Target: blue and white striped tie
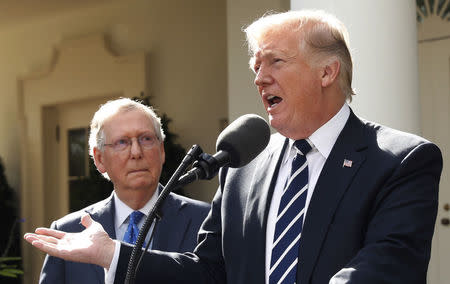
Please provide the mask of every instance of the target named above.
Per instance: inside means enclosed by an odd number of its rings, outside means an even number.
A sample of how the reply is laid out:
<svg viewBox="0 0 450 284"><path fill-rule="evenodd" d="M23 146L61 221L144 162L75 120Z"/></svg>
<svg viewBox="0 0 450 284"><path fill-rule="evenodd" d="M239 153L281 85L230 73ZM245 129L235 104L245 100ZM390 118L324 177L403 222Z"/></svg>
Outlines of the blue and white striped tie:
<svg viewBox="0 0 450 284"><path fill-rule="evenodd" d="M294 145L299 151L292 163L291 175L287 183L280 201L272 248L269 282L270 284L279 283L296 283L296 277L298 258L298 253L303 223L305 205L308 186L308 166L306 158L306 154L311 150L311 146L305 139L294 141Z"/></svg>

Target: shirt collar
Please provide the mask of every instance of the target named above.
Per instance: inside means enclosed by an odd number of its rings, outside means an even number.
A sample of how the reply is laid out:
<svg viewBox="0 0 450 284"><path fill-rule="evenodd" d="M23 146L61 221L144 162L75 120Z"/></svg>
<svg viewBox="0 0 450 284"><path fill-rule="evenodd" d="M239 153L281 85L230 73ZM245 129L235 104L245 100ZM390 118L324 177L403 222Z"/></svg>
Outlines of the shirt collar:
<svg viewBox="0 0 450 284"><path fill-rule="evenodd" d="M311 136L306 139L312 146L312 150L309 152L311 153L317 150L325 159L327 159L340 133L344 127L349 117L350 113L350 109L347 103L344 103L338 113L334 115L331 119L314 132ZM291 156L296 154L296 149L294 149L293 144L295 140L289 138L289 144L287 150L288 155L285 155L283 162L284 164L289 160Z"/></svg>
<svg viewBox="0 0 450 284"><path fill-rule="evenodd" d="M114 195L115 212L116 224L123 224L126 220L128 217L134 210L127 205L122 201L119 199L115 191L114 192L113 197ZM148 215L150 211L153 207L158 197L159 188L159 186L153 195L150 199L143 207L138 210L146 216L148 216Z"/></svg>

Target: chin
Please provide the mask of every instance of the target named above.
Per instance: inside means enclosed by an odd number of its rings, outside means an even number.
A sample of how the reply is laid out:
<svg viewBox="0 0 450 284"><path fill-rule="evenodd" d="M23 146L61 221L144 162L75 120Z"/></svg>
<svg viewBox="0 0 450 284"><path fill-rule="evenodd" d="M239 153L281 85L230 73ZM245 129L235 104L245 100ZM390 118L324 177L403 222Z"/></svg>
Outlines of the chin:
<svg viewBox="0 0 450 284"><path fill-rule="evenodd" d="M272 128L273 128L279 132L281 133L286 124L282 121L279 119L272 117L274 116L269 116L269 122Z"/></svg>
<svg viewBox="0 0 450 284"><path fill-rule="evenodd" d="M144 179L136 178L131 183L132 187L135 188L146 188L150 187L155 183L148 179Z"/></svg>
<svg viewBox="0 0 450 284"><path fill-rule="evenodd" d="M280 134L288 138L290 138L294 139L295 136L293 130L288 127L287 123L280 122L276 123L272 123L271 121L271 126Z"/></svg>

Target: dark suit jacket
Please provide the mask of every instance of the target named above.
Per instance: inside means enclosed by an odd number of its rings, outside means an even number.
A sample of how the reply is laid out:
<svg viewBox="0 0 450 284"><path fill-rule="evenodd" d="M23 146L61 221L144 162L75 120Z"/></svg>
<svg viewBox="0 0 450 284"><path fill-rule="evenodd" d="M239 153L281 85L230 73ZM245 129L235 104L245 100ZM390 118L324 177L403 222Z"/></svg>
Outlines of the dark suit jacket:
<svg viewBox="0 0 450 284"><path fill-rule="evenodd" d="M333 276L334 283L425 283L438 202L438 187L442 164L441 154L437 146L419 137L362 120L351 113L348 121L339 136L321 172L308 209L300 243L297 275L298 283L328 283ZM136 284L151 279L157 283L265 283L265 249L267 216L280 162L288 140L276 133L272 138L267 148L247 166L239 169L223 169L220 174L220 186L213 201L212 209L199 232L199 243L194 254L170 254L154 251L146 254L144 260L145 272L138 274ZM122 283L131 249L122 243L115 283ZM344 159L353 161L351 167L343 166Z"/></svg>
<svg viewBox="0 0 450 284"><path fill-rule="evenodd" d="M171 193L167 198L161 210L163 217L156 227L152 246L156 249L167 251L182 252L193 251L197 242L197 233L201 224L210 210L209 204ZM96 265L67 261L47 255L44 262L39 283L72 283L76 284L95 283L104 283L104 269ZM80 223L80 217L88 212L94 220L100 223L111 238L116 239L114 224L115 211L113 194L106 199L76 212L70 214L52 223L51 228L68 232L79 232L85 229Z"/></svg>

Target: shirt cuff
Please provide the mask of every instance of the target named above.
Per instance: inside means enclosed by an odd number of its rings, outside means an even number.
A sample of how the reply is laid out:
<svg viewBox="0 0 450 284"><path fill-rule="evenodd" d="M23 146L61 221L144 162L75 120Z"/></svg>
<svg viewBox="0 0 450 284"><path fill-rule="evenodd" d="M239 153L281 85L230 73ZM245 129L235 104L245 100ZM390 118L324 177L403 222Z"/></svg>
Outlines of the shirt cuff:
<svg viewBox="0 0 450 284"><path fill-rule="evenodd" d="M117 268L118 261L120 252L120 247L121 245L119 241L115 240L114 239L115 244L115 248L113 258L110 265L109 269L104 268L105 272L105 284L113 284L114 282L116 272Z"/></svg>

